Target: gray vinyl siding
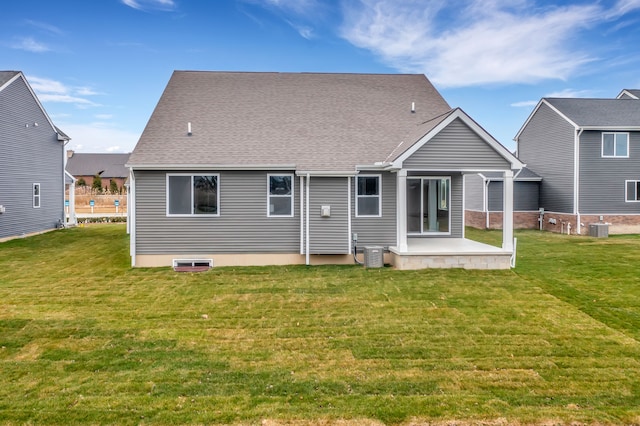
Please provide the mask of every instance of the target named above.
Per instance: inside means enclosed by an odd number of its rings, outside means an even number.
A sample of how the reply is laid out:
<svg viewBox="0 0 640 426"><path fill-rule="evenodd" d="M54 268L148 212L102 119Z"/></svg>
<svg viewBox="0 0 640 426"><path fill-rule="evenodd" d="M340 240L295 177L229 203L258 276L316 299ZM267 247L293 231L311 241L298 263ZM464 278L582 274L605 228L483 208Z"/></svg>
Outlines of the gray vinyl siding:
<svg viewBox="0 0 640 426"><path fill-rule="evenodd" d="M534 211L538 210L539 190L540 182L536 181L514 181L513 191L514 201L513 211ZM489 211L494 211L496 212L503 211L503 181L490 181L488 191L488 201Z"/></svg>
<svg viewBox="0 0 640 426"><path fill-rule="evenodd" d="M584 214L640 214L640 203L634 202L625 202L625 180L640 180L640 132L629 132L629 158L602 158L601 151L602 131L584 131L580 138L580 184L579 213Z"/></svg>
<svg viewBox="0 0 640 426"><path fill-rule="evenodd" d="M348 254L350 250L350 237L348 227L348 178L344 177L310 177L309 224L309 254ZM330 206L330 217L321 217L321 208L324 204Z"/></svg>
<svg viewBox="0 0 640 426"><path fill-rule="evenodd" d="M55 228L59 220L64 220L64 208L63 143L58 141L56 131L49 123L47 118L22 79L19 78L0 92L0 133L2 134L0 162L0 204L6 208L6 212L0 215L0 238L4 238L43 231ZM33 199L32 192L34 183L40 183L41 193L40 208L33 208Z"/></svg>
<svg viewBox="0 0 640 426"><path fill-rule="evenodd" d="M403 168L412 169L453 170L469 169L484 170L488 169L503 170L510 167L509 163L460 119L456 119L421 147L412 155L404 161Z"/></svg>
<svg viewBox="0 0 640 426"><path fill-rule="evenodd" d="M465 177L465 207L467 210L478 211L484 211L484 205L483 201L484 193L484 179L478 174L467 174Z"/></svg>
<svg viewBox="0 0 640 426"><path fill-rule="evenodd" d="M396 196L397 192L397 173L381 173L382 185L382 217L355 217L356 178L352 178L352 232L358 233L358 247L363 247L367 245L375 245L388 246L397 244Z"/></svg>
<svg viewBox="0 0 640 426"><path fill-rule="evenodd" d="M408 176L417 177L427 177L431 176L446 177L451 177L451 191L450 198L451 220L451 235L436 235L432 236L427 234L421 235L410 235L410 238L449 238L463 238L463 218L464 214L463 209L463 175L459 173L451 173L431 174L419 172L410 172Z"/></svg>
<svg viewBox="0 0 640 426"><path fill-rule="evenodd" d="M520 135L518 142L518 157L530 169L542 177L540 189L540 206L548 211L569 213L573 213L574 175L574 140L575 128L544 103L538 109Z"/></svg>
<svg viewBox="0 0 640 426"><path fill-rule="evenodd" d="M267 217L267 172L245 171L221 171L211 170L206 172L200 171L191 173L197 175L212 173L219 173L220 196L219 205L220 216L166 217L166 174L174 172L144 171L135 171L136 254L263 253L300 253L299 179L294 178L294 217Z"/></svg>

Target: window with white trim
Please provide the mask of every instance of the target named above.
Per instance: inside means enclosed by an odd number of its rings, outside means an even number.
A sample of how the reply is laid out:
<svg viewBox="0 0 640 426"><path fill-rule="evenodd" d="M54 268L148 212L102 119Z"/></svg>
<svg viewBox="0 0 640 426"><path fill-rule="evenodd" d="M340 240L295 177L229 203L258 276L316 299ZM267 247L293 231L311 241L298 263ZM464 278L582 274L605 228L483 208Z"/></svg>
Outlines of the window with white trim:
<svg viewBox="0 0 640 426"><path fill-rule="evenodd" d="M381 175L358 175L356 178L356 217L382 217L381 182Z"/></svg>
<svg viewBox="0 0 640 426"><path fill-rule="evenodd" d="M285 174L281 175L275 174L268 174L268 190L267 195L268 217L292 217L294 210L293 206L294 182L293 174Z"/></svg>
<svg viewBox="0 0 640 426"><path fill-rule="evenodd" d="M617 158L629 158L629 133L607 132L602 132L602 157Z"/></svg>
<svg viewBox="0 0 640 426"><path fill-rule="evenodd" d="M219 174L200 175L180 174L167 174L167 216L183 216L202 215L219 216Z"/></svg>
<svg viewBox="0 0 640 426"><path fill-rule="evenodd" d="M41 188L40 183L34 183L32 188L33 204L33 208L40 208L41 204Z"/></svg>
<svg viewBox="0 0 640 426"><path fill-rule="evenodd" d="M625 183L626 191L625 202L640 202L640 180L626 180Z"/></svg>

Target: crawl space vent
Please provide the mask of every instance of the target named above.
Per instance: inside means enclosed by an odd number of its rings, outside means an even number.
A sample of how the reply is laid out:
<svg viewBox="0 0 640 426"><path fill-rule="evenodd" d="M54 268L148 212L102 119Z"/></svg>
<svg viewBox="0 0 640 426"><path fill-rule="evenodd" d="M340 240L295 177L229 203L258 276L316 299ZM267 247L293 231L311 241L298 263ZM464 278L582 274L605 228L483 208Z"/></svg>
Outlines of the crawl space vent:
<svg viewBox="0 0 640 426"><path fill-rule="evenodd" d="M201 272L209 270L213 267L213 259L173 259L173 269L177 272Z"/></svg>

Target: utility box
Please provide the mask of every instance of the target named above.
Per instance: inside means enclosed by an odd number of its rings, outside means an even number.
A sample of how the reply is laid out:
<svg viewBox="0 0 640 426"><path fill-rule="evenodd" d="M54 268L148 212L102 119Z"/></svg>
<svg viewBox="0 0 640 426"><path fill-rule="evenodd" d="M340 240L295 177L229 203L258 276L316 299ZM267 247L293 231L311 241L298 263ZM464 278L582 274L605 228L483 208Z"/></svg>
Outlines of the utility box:
<svg viewBox="0 0 640 426"><path fill-rule="evenodd" d="M364 266L368 268L380 268L384 266L384 248L381 246L364 246Z"/></svg>
<svg viewBox="0 0 640 426"><path fill-rule="evenodd" d="M591 237L606 238L608 237L608 231L609 225L605 223L598 223L594 224L590 224L589 227L589 234Z"/></svg>

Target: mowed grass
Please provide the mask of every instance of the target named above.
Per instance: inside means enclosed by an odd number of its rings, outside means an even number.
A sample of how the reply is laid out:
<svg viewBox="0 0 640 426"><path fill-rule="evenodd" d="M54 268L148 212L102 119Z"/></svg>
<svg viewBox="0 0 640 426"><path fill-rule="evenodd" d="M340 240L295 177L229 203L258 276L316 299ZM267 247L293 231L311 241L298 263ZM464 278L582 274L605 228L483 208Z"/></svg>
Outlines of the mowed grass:
<svg viewBox="0 0 640 426"><path fill-rule="evenodd" d="M303 423L384 424L640 424L640 238L631 235L599 239L530 232L518 232L518 265L511 271L365 269L357 266L217 268L205 273L174 273L170 268L131 269L128 253L128 238L123 225L105 225L65 230L0 244L0 422L6 424L298 424ZM475 240L500 241L500 233L468 231Z"/></svg>

